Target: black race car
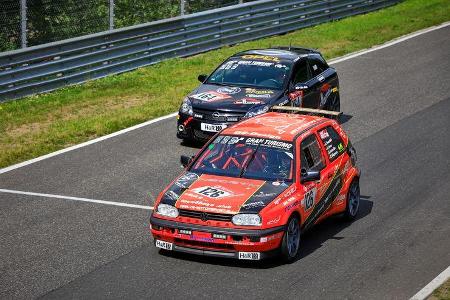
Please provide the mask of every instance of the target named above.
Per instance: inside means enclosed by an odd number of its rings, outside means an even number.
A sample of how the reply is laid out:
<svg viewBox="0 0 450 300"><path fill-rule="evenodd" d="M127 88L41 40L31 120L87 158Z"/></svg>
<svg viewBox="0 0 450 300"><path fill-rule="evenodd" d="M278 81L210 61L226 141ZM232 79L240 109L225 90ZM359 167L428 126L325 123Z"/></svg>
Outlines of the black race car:
<svg viewBox="0 0 450 300"><path fill-rule="evenodd" d="M184 99L180 107L177 125L177 137L186 141L193 140L206 140L222 129L244 118L248 118L268 111L271 106L278 105L288 105L336 111L340 111L339 85L338 76L334 68L330 67L318 51L304 48L281 48L253 50L238 53L227 59L210 75L199 75L198 80L203 83Z"/></svg>

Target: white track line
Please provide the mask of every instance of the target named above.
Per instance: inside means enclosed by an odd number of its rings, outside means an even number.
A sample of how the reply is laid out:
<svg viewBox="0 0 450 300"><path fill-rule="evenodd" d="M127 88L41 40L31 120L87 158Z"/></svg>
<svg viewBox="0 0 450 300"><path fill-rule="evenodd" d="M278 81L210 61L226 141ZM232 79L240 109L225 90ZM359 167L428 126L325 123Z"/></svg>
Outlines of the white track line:
<svg viewBox="0 0 450 300"><path fill-rule="evenodd" d="M76 145L54 152L23 162L7 167L0 169L0 174L8 172L12 170L26 166L33 163L37 162L71 151L93 144L122 134L141 128L160 121L174 117L178 114L177 113L174 113L164 116L151 120L136 125L104 136Z"/></svg>
<svg viewBox="0 0 450 300"><path fill-rule="evenodd" d="M116 206L132 208L136 208L148 210L153 210L153 206L147 206L124 203L101 200L98 200L85 198L66 196L50 194L39 193L29 192L14 190L4 189L0 189L0 192L5 193L23 195L42 197L49 198L63 199L66 200L86 202Z"/></svg>
<svg viewBox="0 0 450 300"><path fill-rule="evenodd" d="M425 29L414 32L394 39L388 42L381 45L375 46L371 48L359 51L342 56L342 57L330 60L330 64L335 64L354 58L368 53L386 48L405 41L430 32L444 28L450 25L450 22L446 22L439 25L430 27Z"/></svg>
<svg viewBox="0 0 450 300"><path fill-rule="evenodd" d="M428 284L412 297L411 296L410 300L421 300L425 299L432 294L433 291L445 282L450 278L450 266L446 269L435 278Z"/></svg>
<svg viewBox="0 0 450 300"><path fill-rule="evenodd" d="M0 169L0 174L8 172L31 164L40 161L74 150L99 142L137 129L169 118L175 117L177 114L176 112L171 114L148 121L101 137L67 148L42 156L26 161L7 167ZM440 25L427 28L395 39L387 43L364 50L356 52L331 60L329 64L336 64L368 53L388 47L413 38L423 34L449 26L450 22L447 22Z"/></svg>

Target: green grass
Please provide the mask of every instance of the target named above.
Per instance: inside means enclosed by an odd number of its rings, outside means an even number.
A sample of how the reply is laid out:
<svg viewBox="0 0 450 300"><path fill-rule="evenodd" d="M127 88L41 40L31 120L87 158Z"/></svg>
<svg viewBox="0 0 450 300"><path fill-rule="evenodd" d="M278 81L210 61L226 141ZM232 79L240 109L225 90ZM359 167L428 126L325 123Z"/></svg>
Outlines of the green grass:
<svg viewBox="0 0 450 300"><path fill-rule="evenodd" d="M251 48L262 48L277 45L293 45L317 48L329 59L385 42L399 36L450 20L450 0L407 0L398 5L379 11L313 27L287 34L245 43L182 59L171 59L161 63L134 71L97 80L81 85L69 87L47 94L0 104L0 168L54 151L100 136L176 111L183 97L197 86L197 74L210 72L223 60L234 53ZM166 134L175 139L175 124L174 131Z"/></svg>
<svg viewBox="0 0 450 300"><path fill-rule="evenodd" d="M450 279L449 279L433 292L431 296L426 299L428 300L450 300Z"/></svg>

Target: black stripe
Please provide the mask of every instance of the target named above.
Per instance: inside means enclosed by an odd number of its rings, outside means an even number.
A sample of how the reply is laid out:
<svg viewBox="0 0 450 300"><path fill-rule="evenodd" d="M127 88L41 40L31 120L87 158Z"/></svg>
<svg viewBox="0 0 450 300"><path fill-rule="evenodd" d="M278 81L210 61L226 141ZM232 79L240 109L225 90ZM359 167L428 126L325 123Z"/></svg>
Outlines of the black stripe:
<svg viewBox="0 0 450 300"><path fill-rule="evenodd" d="M302 230L306 230L311 227L314 223L331 205L339 193L342 187L342 179L341 174L335 176L326 191L318 202L314 207L312 212L305 221L302 226Z"/></svg>

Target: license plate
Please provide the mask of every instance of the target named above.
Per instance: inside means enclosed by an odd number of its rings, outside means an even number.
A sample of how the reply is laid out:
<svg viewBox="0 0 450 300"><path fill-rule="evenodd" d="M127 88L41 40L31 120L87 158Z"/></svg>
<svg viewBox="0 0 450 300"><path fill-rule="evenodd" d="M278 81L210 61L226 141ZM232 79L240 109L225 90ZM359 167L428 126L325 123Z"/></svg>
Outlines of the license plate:
<svg viewBox="0 0 450 300"><path fill-rule="evenodd" d="M213 124L201 123L201 130L211 132L217 132L227 127L227 125L223 124Z"/></svg>
<svg viewBox="0 0 450 300"><path fill-rule="evenodd" d="M239 252L239 259L248 260L260 260L260 253L258 252Z"/></svg>
<svg viewBox="0 0 450 300"><path fill-rule="evenodd" d="M159 240L156 240L155 245L158 249L159 248L167 250L172 250L172 248L173 244L171 243Z"/></svg>

